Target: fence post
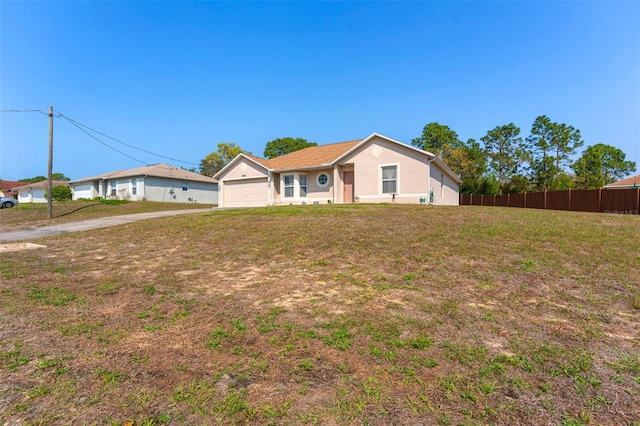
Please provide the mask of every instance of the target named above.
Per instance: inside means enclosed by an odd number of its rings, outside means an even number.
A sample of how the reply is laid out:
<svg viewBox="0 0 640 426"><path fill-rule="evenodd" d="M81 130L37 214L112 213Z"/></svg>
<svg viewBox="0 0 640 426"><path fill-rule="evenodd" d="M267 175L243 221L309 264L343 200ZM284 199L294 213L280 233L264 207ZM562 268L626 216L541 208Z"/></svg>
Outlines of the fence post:
<svg viewBox="0 0 640 426"><path fill-rule="evenodd" d="M571 211L571 189L568 189L568 211Z"/></svg>
<svg viewBox="0 0 640 426"><path fill-rule="evenodd" d="M493 205L495 208L496 204L496 196L494 193L493 198ZM640 210L640 207L639 208Z"/></svg>
<svg viewBox="0 0 640 426"><path fill-rule="evenodd" d="M637 187L636 190L636 210L640 215L640 188Z"/></svg>
<svg viewBox="0 0 640 426"><path fill-rule="evenodd" d="M484 206L484 194L481 194L481 206Z"/></svg>
<svg viewBox="0 0 640 426"><path fill-rule="evenodd" d="M510 194L507 194L507 207L511 207L510 204Z"/></svg>
<svg viewBox="0 0 640 426"><path fill-rule="evenodd" d="M544 191L543 200L543 207L546 211L547 207L547 191L545 187Z"/></svg>
<svg viewBox="0 0 640 426"><path fill-rule="evenodd" d="M527 193L525 190L523 198L524 198L523 204L524 202L524 208L527 208Z"/></svg>
<svg viewBox="0 0 640 426"><path fill-rule="evenodd" d="M599 188L598 191L598 212L602 212L602 188Z"/></svg>

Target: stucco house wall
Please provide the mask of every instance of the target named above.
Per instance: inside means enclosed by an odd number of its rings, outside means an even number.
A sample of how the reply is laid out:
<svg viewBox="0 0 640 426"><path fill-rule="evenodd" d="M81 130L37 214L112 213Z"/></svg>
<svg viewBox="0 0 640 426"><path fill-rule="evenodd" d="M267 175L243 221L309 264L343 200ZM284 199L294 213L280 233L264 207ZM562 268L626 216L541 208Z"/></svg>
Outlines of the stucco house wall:
<svg viewBox="0 0 640 426"><path fill-rule="evenodd" d="M458 184L440 168L432 163L431 165L430 182L430 190L433 195L433 200L432 204L441 205L459 205L459 195Z"/></svg>
<svg viewBox="0 0 640 426"><path fill-rule="evenodd" d="M427 193L427 168L428 158L423 154L411 149L388 141L376 136L370 143L365 145L355 153L345 158L340 162L353 163L355 174L355 187L354 194L361 202L386 202L419 203L421 197L425 197ZM382 168L386 166L397 166L396 182L397 190L395 194L383 194L382 179Z"/></svg>
<svg viewBox="0 0 640 426"><path fill-rule="evenodd" d="M240 158L240 159L237 165L224 174L223 178L227 180L235 179L248 178L263 178L268 176L268 172L265 168L246 158Z"/></svg>
<svg viewBox="0 0 640 426"><path fill-rule="evenodd" d="M144 180L144 196L149 201L209 204L218 204L217 190L214 192L211 191L210 185L203 183L191 181L180 181L147 176Z"/></svg>

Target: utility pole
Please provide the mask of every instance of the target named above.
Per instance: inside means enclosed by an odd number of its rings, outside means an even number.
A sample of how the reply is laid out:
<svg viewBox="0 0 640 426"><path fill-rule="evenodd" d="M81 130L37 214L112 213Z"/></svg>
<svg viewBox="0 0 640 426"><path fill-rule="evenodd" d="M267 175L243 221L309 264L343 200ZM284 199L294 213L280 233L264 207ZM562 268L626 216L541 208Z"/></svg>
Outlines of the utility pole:
<svg viewBox="0 0 640 426"><path fill-rule="evenodd" d="M48 219L52 219L52 181L53 159L53 108L51 105L49 108L49 145L48 168L48 191L47 196L48 210Z"/></svg>

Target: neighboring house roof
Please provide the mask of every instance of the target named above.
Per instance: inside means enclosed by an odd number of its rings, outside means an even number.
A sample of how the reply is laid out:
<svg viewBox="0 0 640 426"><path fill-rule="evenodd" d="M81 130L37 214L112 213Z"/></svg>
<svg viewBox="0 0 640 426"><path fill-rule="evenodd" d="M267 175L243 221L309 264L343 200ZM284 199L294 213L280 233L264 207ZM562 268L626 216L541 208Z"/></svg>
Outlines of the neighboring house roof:
<svg viewBox="0 0 640 426"><path fill-rule="evenodd" d="M155 164L126 170L119 170L75 180L68 182L72 184L103 180L103 179L110 180L140 176L146 176L166 178L188 181L193 181L211 183L216 183L217 181L210 177L206 176L180 168L177 168L168 164Z"/></svg>
<svg viewBox="0 0 640 426"><path fill-rule="evenodd" d="M14 190L18 190L19 191L27 189L35 189L48 188L48 180L44 180L39 182L26 184L25 185L14 188ZM63 186L68 186L69 182L67 181L63 181L53 180L52 183L52 187Z"/></svg>
<svg viewBox="0 0 640 426"><path fill-rule="evenodd" d="M640 175L638 175L627 178L621 180L604 186L604 188L623 188L632 187L635 185L636 187L640 187Z"/></svg>
<svg viewBox="0 0 640 426"><path fill-rule="evenodd" d="M11 192L13 189L27 184L27 182L16 181L0 180L0 190L5 190Z"/></svg>
<svg viewBox="0 0 640 426"><path fill-rule="evenodd" d="M241 154L235 158L215 175L214 177L221 175L227 169L231 167L239 158L244 157L260 165L270 171L283 172L281 171L311 169L323 167L331 167L349 154L355 151L367 143L373 138L378 137L416 151L426 155L434 161L453 178L459 185L462 181L445 163L432 153L411 146L376 133L374 133L366 138L357 140L305 148L294 152L270 159L266 159L247 154Z"/></svg>

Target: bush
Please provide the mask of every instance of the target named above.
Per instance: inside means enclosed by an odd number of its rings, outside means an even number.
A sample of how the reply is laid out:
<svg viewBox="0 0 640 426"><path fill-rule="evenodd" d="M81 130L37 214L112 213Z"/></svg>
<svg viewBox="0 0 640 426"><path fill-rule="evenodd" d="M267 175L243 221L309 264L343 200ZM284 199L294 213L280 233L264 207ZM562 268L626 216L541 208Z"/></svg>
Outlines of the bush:
<svg viewBox="0 0 640 426"><path fill-rule="evenodd" d="M57 186L52 188L52 201L70 201L72 198L72 194L71 189L67 186ZM45 189L45 198L49 199L48 198L48 194Z"/></svg>

